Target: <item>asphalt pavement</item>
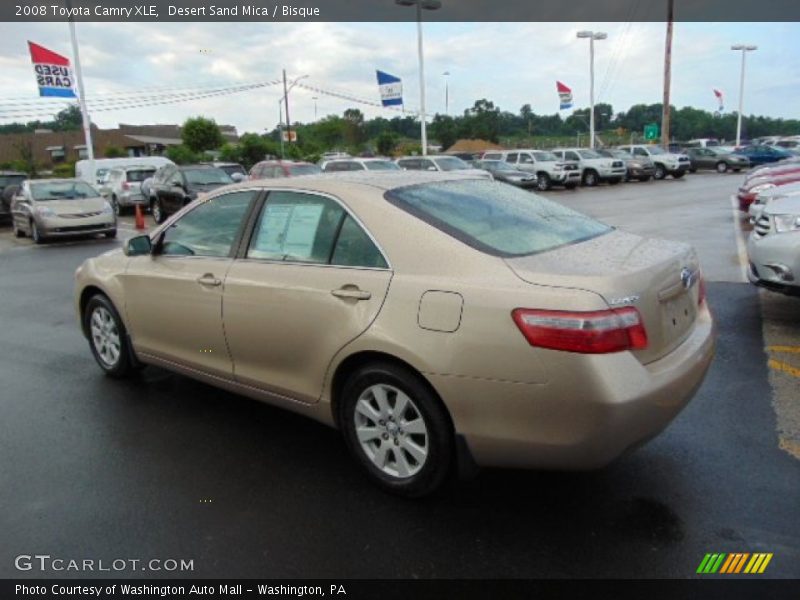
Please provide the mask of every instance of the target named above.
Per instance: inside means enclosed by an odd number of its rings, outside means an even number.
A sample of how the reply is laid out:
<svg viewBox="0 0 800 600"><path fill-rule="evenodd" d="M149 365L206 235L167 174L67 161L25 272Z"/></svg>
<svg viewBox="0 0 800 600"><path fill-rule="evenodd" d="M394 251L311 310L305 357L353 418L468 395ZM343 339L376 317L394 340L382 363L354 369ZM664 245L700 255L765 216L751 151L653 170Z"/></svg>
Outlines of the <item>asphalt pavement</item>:
<svg viewBox="0 0 800 600"><path fill-rule="evenodd" d="M740 178L713 174L650 183L551 193L552 197L631 231L692 241L698 248L709 283L707 295L718 325L718 354L698 395L662 435L603 470L583 473L488 470L430 500L410 501L388 496L367 482L350 459L337 432L292 414L151 367L131 381L114 381L101 375L78 328L72 305L72 276L81 260L118 246L118 241L92 240L35 247L26 241L0 244L0 508L0 577L168 576L290 578L692 577L707 552L770 552L775 555L766 572L771 577L800 577L800 462L780 444L774 382L764 335L763 293L742 282L736 224L729 199ZM38 553L66 559L192 559L192 572L20 572L13 566L16 555ZM788 308L779 314L786 326L776 326L785 344L798 344L797 325Z"/></svg>

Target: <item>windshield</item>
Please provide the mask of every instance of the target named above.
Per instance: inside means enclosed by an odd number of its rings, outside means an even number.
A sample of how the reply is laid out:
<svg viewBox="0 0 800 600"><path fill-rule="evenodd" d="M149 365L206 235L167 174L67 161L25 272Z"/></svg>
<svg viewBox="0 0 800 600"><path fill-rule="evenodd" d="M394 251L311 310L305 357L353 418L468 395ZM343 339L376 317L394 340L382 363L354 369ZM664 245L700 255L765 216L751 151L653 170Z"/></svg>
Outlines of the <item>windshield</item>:
<svg viewBox="0 0 800 600"><path fill-rule="evenodd" d="M33 199L37 201L66 200L97 197L101 195L89 185L82 181L66 181L62 182L31 183L30 188Z"/></svg>
<svg viewBox="0 0 800 600"><path fill-rule="evenodd" d="M538 161L549 162L555 162L559 160L553 153L549 152L534 152L533 154L534 158Z"/></svg>
<svg viewBox="0 0 800 600"><path fill-rule="evenodd" d="M310 164L306 165L294 165L289 167L290 171L293 176L299 176L304 175L321 173L322 171L318 166Z"/></svg>
<svg viewBox="0 0 800 600"><path fill-rule="evenodd" d="M462 170L472 168L462 160L456 157L438 157L434 159L436 163L442 171L447 171Z"/></svg>
<svg viewBox="0 0 800 600"><path fill-rule="evenodd" d="M141 182L148 178L153 176L155 172L155 169L140 169L134 170L127 171L127 182Z"/></svg>
<svg viewBox="0 0 800 600"><path fill-rule="evenodd" d="M189 185L201 185L224 184L233 183L231 178L224 170L217 168L205 168L203 169L188 169L184 170L184 174Z"/></svg>
<svg viewBox="0 0 800 600"><path fill-rule="evenodd" d="M380 171L387 170L401 170L399 166L392 162L388 161L379 160L377 161L365 161L364 164L368 170Z"/></svg>
<svg viewBox="0 0 800 600"><path fill-rule="evenodd" d="M582 158L587 159L592 159L601 158L601 156L596 152L592 150L579 150L578 153Z"/></svg>
<svg viewBox="0 0 800 600"><path fill-rule="evenodd" d="M6 176L0 176L0 188L4 188L10 185L19 185L28 178L23 175L8 175Z"/></svg>
<svg viewBox="0 0 800 600"><path fill-rule="evenodd" d="M235 164L230 165L223 165L218 168L224 171L229 175L233 175L235 173L239 173L245 175L247 174L246 170L241 165Z"/></svg>
<svg viewBox="0 0 800 600"><path fill-rule="evenodd" d="M386 193L386 198L395 205L457 239L481 251L498 256L519 256L541 252L592 238L610 232L612 228L564 206L515 187L488 180L466 180L424 184L395 189Z"/></svg>

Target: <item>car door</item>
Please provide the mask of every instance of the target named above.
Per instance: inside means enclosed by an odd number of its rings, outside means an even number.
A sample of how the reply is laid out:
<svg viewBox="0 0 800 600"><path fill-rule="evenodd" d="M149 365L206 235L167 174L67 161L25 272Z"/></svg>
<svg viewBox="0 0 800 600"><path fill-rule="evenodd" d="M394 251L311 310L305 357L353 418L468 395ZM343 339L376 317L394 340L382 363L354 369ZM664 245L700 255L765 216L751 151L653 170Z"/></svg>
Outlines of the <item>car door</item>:
<svg viewBox="0 0 800 600"><path fill-rule="evenodd" d="M231 267L226 277L223 304L224 326L237 380L243 384L311 403L319 400L326 371L337 351L368 328L380 310L392 276L387 260L360 223L334 198L309 192L289 191L271 191L263 204L246 251Z"/></svg>
<svg viewBox="0 0 800 600"><path fill-rule="evenodd" d="M137 353L154 356L190 368L228 377L232 376L232 363L227 349L222 323L222 285L246 217L258 191L237 191L219 196L201 203L170 225L155 242L153 255L131 257L122 279L125 308L133 344Z"/></svg>
<svg viewBox="0 0 800 600"><path fill-rule="evenodd" d="M180 169L176 169L170 175L166 181L163 189L162 204L165 210L169 214L173 214L179 211L185 205L186 191L186 184L183 173Z"/></svg>

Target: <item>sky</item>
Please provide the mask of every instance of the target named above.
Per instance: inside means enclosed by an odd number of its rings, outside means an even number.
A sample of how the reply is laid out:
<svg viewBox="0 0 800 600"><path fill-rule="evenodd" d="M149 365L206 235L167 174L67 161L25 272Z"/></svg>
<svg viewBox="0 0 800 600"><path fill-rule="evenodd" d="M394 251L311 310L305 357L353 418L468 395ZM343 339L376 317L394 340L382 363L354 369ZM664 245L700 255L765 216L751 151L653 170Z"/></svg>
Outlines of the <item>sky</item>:
<svg viewBox="0 0 800 600"><path fill-rule="evenodd" d="M87 100L175 88L237 85L278 79L285 68L290 79L307 75L302 83L379 102L375 68L402 77L406 104L411 110L420 107L415 23L77 23L77 31ZM445 81L449 89L449 114L461 114L478 99L486 97L502 109L516 113L527 102L538 115L558 113L557 79L573 88L575 107L589 106L589 40L575 38L577 30L607 31L608 39L595 43L595 102L609 102L617 113L635 104L661 102L665 23L426 23L424 29L427 113L445 113ZM673 48L672 105L717 110L712 88L723 91L726 112L738 109L741 53L730 50L731 43L758 44L758 51L748 53L744 113L800 119L800 23L680 23L675 24ZM19 112L23 108L43 112L42 121L65 105L59 99L39 99L26 41L30 40L67 56L72 56L68 26L63 23L0 23L0 123L33 120ZM270 86L238 94L167 105L92 112L92 120L103 129L128 124L178 123L201 114L244 131L262 132L277 126L281 86ZM291 121L308 122L318 118L356 106L368 117L394 117L398 112L351 102L298 87L290 92Z"/></svg>

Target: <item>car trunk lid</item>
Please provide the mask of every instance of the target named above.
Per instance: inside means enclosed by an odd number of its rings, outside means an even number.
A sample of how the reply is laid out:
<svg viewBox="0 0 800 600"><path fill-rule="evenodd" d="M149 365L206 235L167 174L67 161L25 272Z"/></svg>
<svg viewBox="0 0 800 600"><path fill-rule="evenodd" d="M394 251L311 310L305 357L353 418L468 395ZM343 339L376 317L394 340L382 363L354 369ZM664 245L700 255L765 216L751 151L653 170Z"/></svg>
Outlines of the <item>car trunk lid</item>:
<svg viewBox="0 0 800 600"><path fill-rule="evenodd" d="M637 308L644 323L648 339L647 348L633 352L641 362L646 363L662 358L683 342L690 333L698 312L699 290L699 263L695 251L687 244L656 239L649 239L616 230L607 234L585 241L537 254L506 259L506 263L517 276L528 283L587 290L599 294L612 309L630 305Z"/></svg>

